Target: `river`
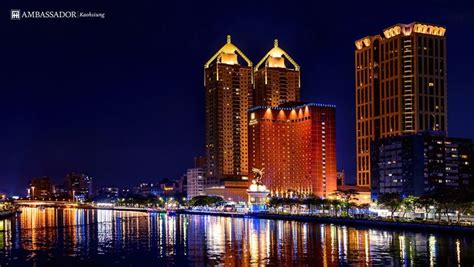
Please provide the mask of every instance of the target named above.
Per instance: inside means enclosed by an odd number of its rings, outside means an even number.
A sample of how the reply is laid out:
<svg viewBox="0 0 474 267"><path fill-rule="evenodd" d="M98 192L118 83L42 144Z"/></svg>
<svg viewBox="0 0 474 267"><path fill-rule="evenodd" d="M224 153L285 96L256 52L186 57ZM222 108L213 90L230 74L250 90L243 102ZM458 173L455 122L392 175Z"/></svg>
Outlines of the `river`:
<svg viewBox="0 0 474 267"><path fill-rule="evenodd" d="M245 218L235 218L199 215L184 215L168 216L164 214L149 214L141 212L83 209L68 208L62 209L48 208L44 209L24 208L16 218L0 220L0 266L140 266L151 265L178 266L259 266L263 265L284 266L362 266L472 266L474 262L474 237L466 234L453 234L399 231L302 222Z"/></svg>

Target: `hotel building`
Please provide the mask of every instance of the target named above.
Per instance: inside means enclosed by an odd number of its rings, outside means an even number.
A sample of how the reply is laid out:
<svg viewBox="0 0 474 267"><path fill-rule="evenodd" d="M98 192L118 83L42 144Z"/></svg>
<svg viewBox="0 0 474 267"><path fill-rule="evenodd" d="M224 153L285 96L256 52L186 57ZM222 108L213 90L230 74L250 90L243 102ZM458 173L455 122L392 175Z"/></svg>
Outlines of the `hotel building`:
<svg viewBox="0 0 474 267"><path fill-rule="evenodd" d="M278 40L274 40L274 46L259 62L255 67L255 97L254 102L255 106L277 106L289 102L296 102L300 101L300 67L285 51L278 46ZM292 67L287 67L285 60L288 60Z"/></svg>
<svg viewBox="0 0 474 267"><path fill-rule="evenodd" d="M236 47L228 35L227 43L208 60L204 66L205 107L206 117L206 154L207 162L206 187L222 185L224 180L244 180L248 174L248 118L247 112L253 101L253 68L252 63L241 50Z"/></svg>
<svg viewBox="0 0 474 267"><path fill-rule="evenodd" d="M371 141L387 137L414 134L426 130L441 131L448 132L447 118L446 53L445 27L415 22L410 24L397 24L386 29L379 35L365 37L355 42L355 85L356 107L356 136L357 170L356 182L358 186L370 186L371 172Z"/></svg>
<svg viewBox="0 0 474 267"><path fill-rule="evenodd" d="M337 189L336 178L336 151L335 106L331 105L317 104L287 103L277 107L273 106L257 106L249 110L250 117L249 126L250 139L249 143L250 155L250 168L264 168L263 182L274 196L287 196L315 194L320 197L328 197Z"/></svg>

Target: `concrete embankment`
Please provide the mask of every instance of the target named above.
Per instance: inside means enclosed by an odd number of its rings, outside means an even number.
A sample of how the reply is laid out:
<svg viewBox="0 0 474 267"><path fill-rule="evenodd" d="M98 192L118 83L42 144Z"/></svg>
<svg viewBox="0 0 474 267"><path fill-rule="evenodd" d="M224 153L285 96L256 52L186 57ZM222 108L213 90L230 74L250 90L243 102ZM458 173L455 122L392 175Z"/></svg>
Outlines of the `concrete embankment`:
<svg viewBox="0 0 474 267"><path fill-rule="evenodd" d="M429 232L452 232L474 234L474 226L449 225L445 225L432 223L414 222L387 221L379 220L360 219L344 218L324 217L304 215L294 215L272 214L255 213L251 214L207 211L196 211L184 210L179 213L185 214L208 215L214 216L235 217L239 217L241 218L246 217L264 219L278 220L299 221L303 222L326 223L359 227L382 228L396 230L424 231Z"/></svg>

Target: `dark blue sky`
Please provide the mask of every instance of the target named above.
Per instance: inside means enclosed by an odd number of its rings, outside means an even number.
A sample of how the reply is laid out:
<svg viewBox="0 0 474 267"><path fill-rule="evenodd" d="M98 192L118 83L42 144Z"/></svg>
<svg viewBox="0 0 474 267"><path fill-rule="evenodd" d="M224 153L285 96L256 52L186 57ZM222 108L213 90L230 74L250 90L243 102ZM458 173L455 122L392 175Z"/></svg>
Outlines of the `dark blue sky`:
<svg viewBox="0 0 474 267"><path fill-rule="evenodd" d="M48 175L60 182L68 171L86 172L94 177L99 184L132 185L139 182L179 177L193 162L193 157L204 153L204 112L203 63L225 43L226 34L231 34L235 44L255 63L272 47L274 37L278 38L281 45L302 67L302 99L307 101L337 104L337 140L338 168L345 168L349 179L353 179L355 166L354 105L354 41L362 36L380 34L384 28L400 22L424 21L447 26L449 117L450 136L474 138L473 110L474 90L474 9L471 1L458 2L442 1L357 1L318 3L314 1L218 1L126 1L103 4L65 1L30 1L0 1L1 62L0 91L0 190L23 193L29 179L34 176ZM61 10L76 9L106 13L106 19L9 21L11 8L27 10Z"/></svg>

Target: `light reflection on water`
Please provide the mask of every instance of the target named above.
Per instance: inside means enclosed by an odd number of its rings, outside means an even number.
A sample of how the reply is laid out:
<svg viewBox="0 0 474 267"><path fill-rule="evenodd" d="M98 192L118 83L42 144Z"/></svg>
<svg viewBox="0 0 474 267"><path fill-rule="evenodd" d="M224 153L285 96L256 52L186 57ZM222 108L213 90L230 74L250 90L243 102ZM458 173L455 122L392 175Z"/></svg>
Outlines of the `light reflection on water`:
<svg viewBox="0 0 474 267"><path fill-rule="evenodd" d="M88 210L71 208L65 209L45 208L47 209L25 208L17 218L9 220L0 220L0 267L5 264L26 266L77 265L117 265L138 266L148 263L158 263L181 266L186 265L223 265L227 266L274 265L300 265L323 266L357 265L372 266L419 266L472 265L474 261L474 237L466 235L420 233L348 227L335 225L297 222L190 215L167 216L163 214L149 214L140 212L101 210Z"/></svg>

